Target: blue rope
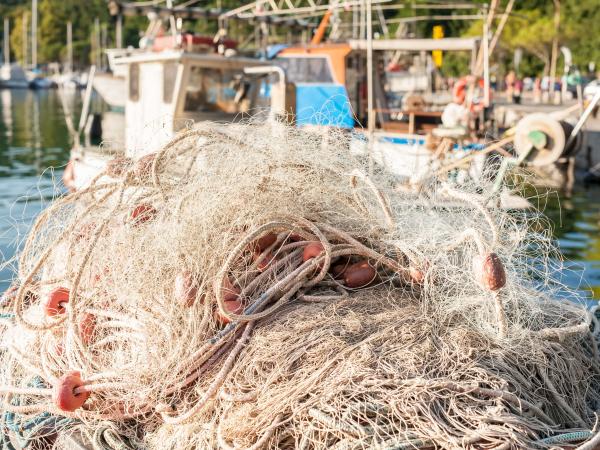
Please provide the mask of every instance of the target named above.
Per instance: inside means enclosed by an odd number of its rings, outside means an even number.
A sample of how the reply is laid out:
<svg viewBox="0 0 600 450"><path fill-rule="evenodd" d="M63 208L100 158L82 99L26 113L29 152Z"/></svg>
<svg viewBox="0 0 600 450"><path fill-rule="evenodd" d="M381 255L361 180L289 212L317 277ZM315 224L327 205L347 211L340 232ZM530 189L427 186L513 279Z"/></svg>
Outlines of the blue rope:
<svg viewBox="0 0 600 450"><path fill-rule="evenodd" d="M8 431L13 433L21 448L25 448L32 444L33 441L45 434L51 434L55 432L60 428L76 423L76 420L60 416L54 416L46 412L41 413L34 417L25 421L21 421L16 413L7 410L4 414L4 423ZM8 436L4 433L0 433L0 438L1 450L15 450ZM30 387L41 388L48 387L40 377L35 377L29 384ZM15 398L12 403L17 406L21 403Z"/></svg>
<svg viewBox="0 0 600 450"><path fill-rule="evenodd" d="M588 439L592 437L593 433L589 431L577 431L575 432L571 432L549 437L544 439L539 440L534 443L541 446L547 446L575 442L583 441Z"/></svg>

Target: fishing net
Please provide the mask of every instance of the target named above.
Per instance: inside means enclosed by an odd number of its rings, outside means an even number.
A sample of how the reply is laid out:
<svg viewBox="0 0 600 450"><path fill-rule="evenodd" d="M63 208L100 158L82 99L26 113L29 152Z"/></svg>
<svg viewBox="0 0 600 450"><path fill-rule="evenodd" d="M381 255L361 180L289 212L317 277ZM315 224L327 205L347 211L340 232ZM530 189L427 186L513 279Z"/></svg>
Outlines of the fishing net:
<svg viewBox="0 0 600 450"><path fill-rule="evenodd" d="M454 186L432 180L416 195L399 190L395 177L350 151L353 136L340 131L300 130L275 122L226 125L206 123L181 133L161 150L137 159L117 158L87 188L57 200L39 216L20 255L18 276L3 301L1 383L4 438L54 442L55 448L66 448L72 440L83 439L95 448L303 448L545 448L590 438L600 399L600 369L594 316L571 302L555 300L562 287L551 280L550 239L538 222L498 209L485 184Z"/></svg>

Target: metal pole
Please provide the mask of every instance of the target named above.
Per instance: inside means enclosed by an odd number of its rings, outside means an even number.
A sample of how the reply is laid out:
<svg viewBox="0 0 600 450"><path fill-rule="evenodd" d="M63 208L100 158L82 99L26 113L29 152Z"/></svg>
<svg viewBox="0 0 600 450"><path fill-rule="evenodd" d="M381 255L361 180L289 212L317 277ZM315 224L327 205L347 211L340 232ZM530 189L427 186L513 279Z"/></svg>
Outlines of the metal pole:
<svg viewBox="0 0 600 450"><path fill-rule="evenodd" d="M70 22L67 22L67 61L68 73L71 73L73 70L73 59L72 36L72 22L68 21Z"/></svg>
<svg viewBox="0 0 600 450"><path fill-rule="evenodd" d="M4 64L6 65L10 65L10 50L9 35L10 37L9 30L9 20L8 18L4 18L4 51L3 49L4 55Z"/></svg>
<svg viewBox="0 0 600 450"><path fill-rule="evenodd" d="M373 169L373 145L375 122L375 115L373 109L373 53L372 30L372 7L371 0L366 0L366 21L367 43L367 88L368 94L367 103L368 113L368 135L369 157L369 172L372 173Z"/></svg>
<svg viewBox="0 0 600 450"><path fill-rule="evenodd" d="M564 148L568 148L573 142L587 120L596 106L600 101L600 92L597 92L587 107L574 127Z"/></svg>
<svg viewBox="0 0 600 450"><path fill-rule="evenodd" d="M484 103L485 107L489 107L490 90L489 67L489 51L488 28L487 23L484 22L483 27L483 65L484 89Z"/></svg>
<svg viewBox="0 0 600 450"><path fill-rule="evenodd" d="M37 0L32 0L32 28L31 32L32 46L32 65L33 69L37 69L37 13L38 15L37 8Z"/></svg>

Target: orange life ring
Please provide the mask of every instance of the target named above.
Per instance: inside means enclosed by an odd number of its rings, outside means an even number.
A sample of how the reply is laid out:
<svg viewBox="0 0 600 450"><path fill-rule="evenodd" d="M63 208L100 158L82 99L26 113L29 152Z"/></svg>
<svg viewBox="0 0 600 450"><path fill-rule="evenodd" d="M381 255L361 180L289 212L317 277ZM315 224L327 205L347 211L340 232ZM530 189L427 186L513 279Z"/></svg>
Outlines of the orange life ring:
<svg viewBox="0 0 600 450"><path fill-rule="evenodd" d="M453 101L459 104L463 104L466 100L469 84L469 77L463 77L458 80L454 86L453 91ZM481 108L484 102L482 101L476 102L471 101L470 107L471 111L477 110ZM478 78L476 86L483 92L485 85L483 78ZM488 94L487 104L491 103L491 89ZM483 94L477 98L483 100Z"/></svg>

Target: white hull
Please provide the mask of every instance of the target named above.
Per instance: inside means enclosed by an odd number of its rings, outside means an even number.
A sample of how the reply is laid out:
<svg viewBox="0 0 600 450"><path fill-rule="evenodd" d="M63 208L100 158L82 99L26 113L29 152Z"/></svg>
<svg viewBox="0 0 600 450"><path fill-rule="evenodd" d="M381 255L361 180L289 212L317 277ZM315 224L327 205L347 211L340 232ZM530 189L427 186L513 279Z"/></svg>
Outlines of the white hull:
<svg viewBox="0 0 600 450"><path fill-rule="evenodd" d="M115 76L111 74L95 74L93 81L93 87L108 105L112 107L124 108L126 103L126 91L125 78Z"/></svg>

